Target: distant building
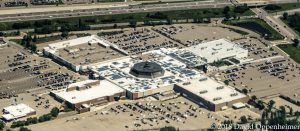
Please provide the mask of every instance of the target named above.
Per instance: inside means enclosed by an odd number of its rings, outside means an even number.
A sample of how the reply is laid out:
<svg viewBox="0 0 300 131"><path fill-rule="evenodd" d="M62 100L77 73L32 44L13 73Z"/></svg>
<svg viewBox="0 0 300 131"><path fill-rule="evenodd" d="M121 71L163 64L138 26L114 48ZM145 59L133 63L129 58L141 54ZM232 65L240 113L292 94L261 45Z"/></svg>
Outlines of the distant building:
<svg viewBox="0 0 300 131"><path fill-rule="evenodd" d="M52 91L50 94L51 95L59 101L64 103L73 109L82 112L82 110L89 110L89 107L95 105L101 105L113 101L122 97L125 97L125 90L110 82L105 80L100 80L102 81L96 80L86 80L84 81L83 81L71 84L65 89Z"/></svg>
<svg viewBox="0 0 300 131"><path fill-rule="evenodd" d="M27 105L25 104L19 104L17 105L9 106L4 108L3 111L3 113L2 118L7 121L9 121L24 117L32 115L35 115L36 113L36 111Z"/></svg>
<svg viewBox="0 0 300 131"><path fill-rule="evenodd" d="M240 45L234 43L226 39L218 39L220 40L216 40L208 42L201 43L197 45L186 48L186 49L195 54L205 59L203 60L208 63L212 63L218 61L228 58L235 58L239 60L244 59L246 59L248 56L248 51L247 49L243 49Z"/></svg>

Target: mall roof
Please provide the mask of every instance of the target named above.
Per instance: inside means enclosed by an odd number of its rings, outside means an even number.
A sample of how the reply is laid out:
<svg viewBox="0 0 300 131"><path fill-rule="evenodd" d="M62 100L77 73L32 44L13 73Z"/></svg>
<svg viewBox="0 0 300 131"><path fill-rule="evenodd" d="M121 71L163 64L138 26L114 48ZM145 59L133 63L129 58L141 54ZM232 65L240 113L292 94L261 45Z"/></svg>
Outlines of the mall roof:
<svg viewBox="0 0 300 131"><path fill-rule="evenodd" d="M163 76L157 77L152 79L146 78L135 77L129 73L131 68L134 64L142 61L143 60L138 60L131 58L119 59L118 61L114 61L101 64L91 68L94 72L103 77L125 89L131 92L142 92L153 89L160 88L170 85L174 85L176 83L183 82L189 79L193 79L200 76L200 72L190 69L186 68L185 64L167 55L163 54L159 51L152 51L153 56L161 56L157 58L147 61L154 62L158 64L163 68L165 72Z"/></svg>
<svg viewBox="0 0 300 131"><path fill-rule="evenodd" d="M207 61L209 63L220 60L227 57L238 56L247 56L248 52L247 50L242 48L241 46L230 41L226 39L221 39L217 40L201 43L197 45L186 48L186 49L199 56L204 57Z"/></svg>
<svg viewBox="0 0 300 131"><path fill-rule="evenodd" d="M245 97L246 97L244 94L240 93L233 88L220 83L208 77L204 76L203 75L200 79L194 80L189 81L189 84L185 84L183 83L177 84L177 85L206 100L214 104L218 104L226 102L228 102Z"/></svg>
<svg viewBox="0 0 300 131"><path fill-rule="evenodd" d="M99 84L93 86L93 87L83 90L76 90L68 91L66 90L70 87L78 86L80 87L93 82L97 82L99 80L87 80L83 81L75 83L69 85L67 89L58 90L56 91L52 91L56 96L69 102L73 104L74 104L91 100L98 98L99 98L112 95L114 94L123 92L124 90L116 85L106 80L103 80L99 81Z"/></svg>

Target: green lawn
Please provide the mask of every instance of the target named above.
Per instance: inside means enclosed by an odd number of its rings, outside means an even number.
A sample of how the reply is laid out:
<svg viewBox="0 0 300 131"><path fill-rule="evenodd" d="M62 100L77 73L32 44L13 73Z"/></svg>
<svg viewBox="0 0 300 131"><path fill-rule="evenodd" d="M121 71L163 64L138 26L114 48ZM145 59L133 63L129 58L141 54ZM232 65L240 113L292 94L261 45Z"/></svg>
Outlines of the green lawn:
<svg viewBox="0 0 300 131"><path fill-rule="evenodd" d="M298 47L296 47L292 45L278 45L278 47L288 54L290 55L290 57L298 63L300 63L300 49L299 45Z"/></svg>
<svg viewBox="0 0 300 131"><path fill-rule="evenodd" d="M244 31L232 28L229 28L230 30L240 34L243 35L248 35L249 33Z"/></svg>
<svg viewBox="0 0 300 131"><path fill-rule="evenodd" d="M270 40L281 40L285 38L279 33L267 24L267 23L260 19L243 19L241 20L236 20L226 21L223 23L230 25L237 26L251 30L265 37L265 39Z"/></svg>
<svg viewBox="0 0 300 131"><path fill-rule="evenodd" d="M300 20L300 16L296 15L289 15L287 19L286 20L281 17L281 20L292 29L299 35L300 35L300 24L296 22L295 24L295 21L299 21Z"/></svg>
<svg viewBox="0 0 300 131"><path fill-rule="evenodd" d="M149 21L153 21L166 20L167 18L171 18L172 20L176 20L201 18L224 17L223 10L223 8L214 8L210 9L199 9L179 10L159 12L146 12L138 13L122 14L112 15L96 16L74 17L70 18L54 19L48 20L46 23L45 20L33 21L16 22L12 22L0 23L0 30L24 29L37 28L39 28L43 26L50 26L51 28L55 28L60 26L64 26L65 24L72 25L78 24L79 20L81 20L85 25L102 24L121 23L128 22L134 20L140 22ZM255 14L250 10L249 10L243 13L236 13L237 16L247 16ZM229 13L233 13L232 9Z"/></svg>
<svg viewBox="0 0 300 131"><path fill-rule="evenodd" d="M16 43L21 45L22 40L20 39L13 39L9 40L12 41Z"/></svg>
<svg viewBox="0 0 300 131"><path fill-rule="evenodd" d="M283 11L295 9L300 8L300 3L286 3L284 4L276 4L276 5L278 8L271 10L266 9L266 7L264 8L268 11L266 12L273 13Z"/></svg>

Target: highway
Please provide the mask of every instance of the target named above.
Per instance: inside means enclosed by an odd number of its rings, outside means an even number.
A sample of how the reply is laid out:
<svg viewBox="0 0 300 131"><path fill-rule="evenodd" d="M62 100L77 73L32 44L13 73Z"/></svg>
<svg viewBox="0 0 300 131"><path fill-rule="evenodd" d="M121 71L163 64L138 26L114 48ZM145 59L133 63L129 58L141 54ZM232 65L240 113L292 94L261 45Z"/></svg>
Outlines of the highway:
<svg viewBox="0 0 300 131"><path fill-rule="evenodd" d="M237 0L226 1L222 0L212 0L208 1L199 1L191 2L173 3L157 4L153 4L141 5L142 2L134 2L112 3L104 4L98 5L100 4L95 4L72 6L47 7L22 8L12 9L0 9L0 22L24 21L35 20L50 19L63 18L87 16L92 16L118 14L134 13L145 12L161 11L178 10L189 9L212 8L222 8L226 6L242 4L246 4L250 6L260 6L265 5L271 3L288 3L298 1L296 0L276 0L265 2L267 1L260 1L240 2Z"/></svg>
<svg viewBox="0 0 300 131"><path fill-rule="evenodd" d="M223 3L207 2L203 2L199 1L201 2L196 2L174 3L165 4L145 5L134 5L118 7L104 8L81 9L75 10L63 10L59 11L39 12L28 13L12 14L6 14L0 15L0 22L22 21L35 20L47 19L64 18L72 17L87 16L107 15L116 14L136 13L141 12L165 11L172 10L194 9L205 8L223 8L223 7L231 5L231 3L227 2Z"/></svg>
<svg viewBox="0 0 300 131"><path fill-rule="evenodd" d="M263 20L268 24L274 29L281 34L288 40L296 38L298 38L297 34L291 30L289 30L285 24L279 20L277 19L273 16L269 14L264 10L261 8L253 8L252 11L257 14L259 18Z"/></svg>

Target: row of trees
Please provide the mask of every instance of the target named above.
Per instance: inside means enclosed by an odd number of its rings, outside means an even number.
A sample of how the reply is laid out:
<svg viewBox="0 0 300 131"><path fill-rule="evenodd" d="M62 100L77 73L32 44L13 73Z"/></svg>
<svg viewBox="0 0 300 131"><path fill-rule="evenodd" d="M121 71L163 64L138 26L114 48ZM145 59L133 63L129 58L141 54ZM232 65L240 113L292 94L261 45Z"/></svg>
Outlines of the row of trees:
<svg viewBox="0 0 300 131"><path fill-rule="evenodd" d="M296 13L292 15L288 15L288 13L284 13L283 15L283 19L287 21L288 25L293 28L298 32L300 32L300 21L299 23L300 19L300 13Z"/></svg>
<svg viewBox="0 0 300 131"><path fill-rule="evenodd" d="M237 14L241 14L245 13L245 12L250 10L250 8L246 5L248 4L245 4L241 6L237 6L233 8L233 9L228 6L227 6L224 8L222 13L224 14L226 20L230 20L228 19L233 18L235 19L238 18L237 15Z"/></svg>
<svg viewBox="0 0 300 131"><path fill-rule="evenodd" d="M179 131L179 129L174 128L176 127L171 126L168 126L160 128L160 131Z"/></svg>
<svg viewBox="0 0 300 131"><path fill-rule="evenodd" d="M0 130L3 130L4 126L5 128L5 123L1 121L0 122Z"/></svg>
<svg viewBox="0 0 300 131"><path fill-rule="evenodd" d="M22 45L26 48L31 50L35 52L37 50L37 46L32 42L36 42L37 40L37 38L35 34L33 38L31 35L25 35L21 41L21 45Z"/></svg>
<svg viewBox="0 0 300 131"><path fill-rule="evenodd" d="M55 107L51 109L50 113L46 114L43 115L37 118L38 117L32 117L25 119L27 120L22 120L16 121L12 123L11 128L21 127L26 126L33 124L38 124L36 123L48 121L52 119L57 117L59 113L59 109L56 107Z"/></svg>
<svg viewBox="0 0 300 131"><path fill-rule="evenodd" d="M297 116L294 118L287 118L287 114L291 116L295 115L294 114L292 108L289 109L289 113L287 113L286 108L284 106L280 106L278 110L266 110L262 113L261 124L264 125L291 125L299 126L300 124L298 120L297 120L299 116Z"/></svg>
<svg viewBox="0 0 300 131"><path fill-rule="evenodd" d="M175 15L171 15L170 11L166 12L159 12L143 14L131 15L126 14L122 15L118 15L119 17L117 18L113 16L106 16L105 19L100 18L96 17L88 18L84 18L74 19L74 20L79 22L76 22L72 21L72 19L65 19L49 20L27 21L23 22L7 23L0 23L0 29L6 30L11 28L16 30L23 29L33 28L35 32L35 33L42 34L47 34L55 31L59 31L61 27L62 29L60 30L67 30L71 31L84 30L90 29L89 24L106 23L125 22L129 22L135 20L135 21L139 21L143 19L152 20L159 20L178 19L197 19L202 20L199 18L205 18L222 15L222 11L220 11L217 9L213 10L209 9L206 9L202 10L197 10L193 11L189 10L181 11L182 12L174 11L174 12L178 13ZM239 14L242 14L249 10L249 8L245 3L245 5L233 7L234 8L226 7L224 8L223 15L226 15L226 17L231 17L231 16L235 17Z"/></svg>
<svg viewBox="0 0 300 131"><path fill-rule="evenodd" d="M288 26L289 25L293 28L298 32L300 32L300 22L294 22L296 21L300 21L300 13L296 13L293 15L288 15L288 13L286 12L284 12L282 18L284 20L288 22ZM299 46L299 39L293 39L292 42L293 40L293 44L295 47Z"/></svg>

